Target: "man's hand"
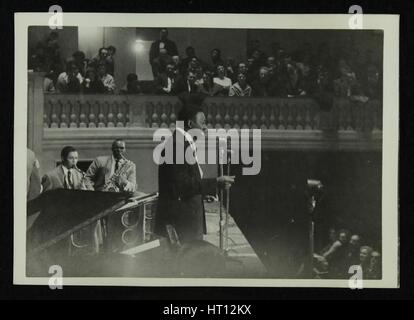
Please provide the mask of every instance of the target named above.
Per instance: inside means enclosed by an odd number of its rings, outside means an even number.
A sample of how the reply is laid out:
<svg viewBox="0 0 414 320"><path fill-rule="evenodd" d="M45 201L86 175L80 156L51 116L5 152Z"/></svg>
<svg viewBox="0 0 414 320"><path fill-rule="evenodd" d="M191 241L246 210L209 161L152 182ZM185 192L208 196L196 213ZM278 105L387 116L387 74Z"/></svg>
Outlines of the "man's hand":
<svg viewBox="0 0 414 320"><path fill-rule="evenodd" d="M235 176L222 176L217 178L217 182L219 187L222 188L226 189L226 190L230 188L233 183L235 183Z"/></svg>

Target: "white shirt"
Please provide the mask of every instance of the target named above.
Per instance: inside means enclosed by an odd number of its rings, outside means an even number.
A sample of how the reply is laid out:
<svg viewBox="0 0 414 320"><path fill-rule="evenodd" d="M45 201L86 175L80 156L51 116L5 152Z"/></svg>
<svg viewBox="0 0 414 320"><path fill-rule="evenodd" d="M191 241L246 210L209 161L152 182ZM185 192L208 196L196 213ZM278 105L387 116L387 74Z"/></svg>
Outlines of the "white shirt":
<svg viewBox="0 0 414 320"><path fill-rule="evenodd" d="M223 87L227 87L226 88L231 86L232 84L232 82L230 78L226 77L225 77L222 79L218 77L214 77L213 79L213 83L217 84Z"/></svg>
<svg viewBox="0 0 414 320"><path fill-rule="evenodd" d="M104 76L100 78L101 81L105 87L108 91L114 91L116 86L115 83L114 78L109 74L105 74Z"/></svg>

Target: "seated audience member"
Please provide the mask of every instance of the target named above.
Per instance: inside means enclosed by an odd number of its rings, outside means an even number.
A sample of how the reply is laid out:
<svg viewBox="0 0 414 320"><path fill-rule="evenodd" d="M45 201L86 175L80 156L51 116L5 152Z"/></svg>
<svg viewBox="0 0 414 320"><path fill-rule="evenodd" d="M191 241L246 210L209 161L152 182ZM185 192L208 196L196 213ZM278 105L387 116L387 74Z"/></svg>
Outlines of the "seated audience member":
<svg viewBox="0 0 414 320"><path fill-rule="evenodd" d="M154 77L155 77L159 76L157 75L164 72L168 64L172 64L173 62L171 56L169 56L166 49L165 48L161 48L158 57L153 60L153 64L152 65L153 69L153 73Z"/></svg>
<svg viewBox="0 0 414 320"><path fill-rule="evenodd" d="M370 267L369 272L369 278L372 279L381 279L382 277L381 258L381 256L379 252L375 251L373 251L371 255Z"/></svg>
<svg viewBox="0 0 414 320"><path fill-rule="evenodd" d="M85 53L81 51L77 51L72 54L73 63L75 63L76 64L82 76L85 76L88 63L87 59L85 57Z"/></svg>
<svg viewBox="0 0 414 320"><path fill-rule="evenodd" d="M59 92L66 93L79 93L81 90L81 85L83 81L83 78L79 71L78 67L73 63L68 63L67 66L67 70L66 72L62 72L58 77L57 82L57 88Z"/></svg>
<svg viewBox="0 0 414 320"><path fill-rule="evenodd" d="M224 64L224 63L221 57L221 53L220 49L214 48L216 49L211 50L210 55L211 63L210 67L210 71L215 72L217 72L217 68L219 65L223 66Z"/></svg>
<svg viewBox="0 0 414 320"><path fill-rule="evenodd" d="M98 93L103 93L107 92L102 82L98 77L94 68L90 68L86 71L86 75L82 85L83 91L83 92L87 94Z"/></svg>
<svg viewBox="0 0 414 320"><path fill-rule="evenodd" d="M195 72L189 70L187 73L186 77L180 77L177 81L175 89L175 93L178 95L179 94L189 93L187 94L193 93L197 93L198 89L195 83L196 77Z"/></svg>
<svg viewBox="0 0 414 320"><path fill-rule="evenodd" d="M322 255L327 259L330 266L330 275L335 278L342 278L347 276L347 256L349 241L349 231L344 229L339 231L339 235L338 240L334 242L330 249Z"/></svg>
<svg viewBox="0 0 414 320"><path fill-rule="evenodd" d="M171 95L176 93L175 87L176 87L177 76L175 72L175 68L173 64L167 64L165 72L159 74L155 80L154 81L155 93L158 94L167 94Z"/></svg>
<svg viewBox="0 0 414 320"><path fill-rule="evenodd" d="M105 89L106 94L107 93L114 93L116 86L113 76L111 76L108 72L107 74L106 64L104 63L100 63L97 68L97 72L98 78L102 83Z"/></svg>
<svg viewBox="0 0 414 320"><path fill-rule="evenodd" d="M203 74L203 81L202 83L198 85L198 92L208 96L213 96L217 95L217 94L221 88L221 87L215 84L214 85L212 73L207 72Z"/></svg>
<svg viewBox="0 0 414 320"><path fill-rule="evenodd" d="M379 71L375 65L374 64L370 64L367 68L366 73L363 79L363 90L366 96L367 96L371 99L382 99L382 79Z"/></svg>
<svg viewBox="0 0 414 320"><path fill-rule="evenodd" d="M229 57L225 60L225 72L226 76L232 80L232 84L233 83L237 81L237 72L234 59L235 58Z"/></svg>
<svg viewBox="0 0 414 320"><path fill-rule="evenodd" d="M247 84L246 77L244 74L240 73L237 77L237 82L231 86L229 92L229 96L250 96L252 91L252 88Z"/></svg>
<svg viewBox="0 0 414 320"><path fill-rule="evenodd" d="M250 57L250 58L247 59L246 67L247 81L250 83L252 83L258 80L259 70L260 69L256 67L258 66L254 63L254 59Z"/></svg>
<svg viewBox="0 0 414 320"><path fill-rule="evenodd" d="M266 67L269 67L267 68L274 70L275 72L277 68L276 64L276 60L274 56L269 56L268 58L267 56L266 63Z"/></svg>
<svg viewBox="0 0 414 320"><path fill-rule="evenodd" d="M186 57L181 61L180 72L182 74L184 74L187 70L189 66L189 65L193 58L197 58L195 50L192 46L188 46L185 51L186 53Z"/></svg>
<svg viewBox="0 0 414 320"><path fill-rule="evenodd" d="M363 274L363 278L369 278L370 274L370 269L372 256L373 250L371 247L367 246L363 246L360 248L359 259L359 265L361 266Z"/></svg>
<svg viewBox="0 0 414 320"><path fill-rule="evenodd" d="M247 78L248 69L246 63L242 62L240 62L237 67L237 73L240 74L240 73L245 75Z"/></svg>
<svg viewBox="0 0 414 320"><path fill-rule="evenodd" d="M121 93L126 94L137 94L142 93L142 91L138 80L138 76L136 74L132 73L131 73L127 75L127 82L125 86L121 89Z"/></svg>
<svg viewBox="0 0 414 320"><path fill-rule="evenodd" d="M323 255L327 252L338 239L337 233L335 228L334 227L330 227L328 231L328 233L329 243L321 250L320 254Z"/></svg>
<svg viewBox="0 0 414 320"><path fill-rule="evenodd" d="M115 59L114 57L116 53L116 48L113 46L111 45L107 47L107 51L108 53L105 60L107 68L107 72L111 75L114 76L115 66Z"/></svg>
<svg viewBox="0 0 414 320"><path fill-rule="evenodd" d="M359 256L361 244L361 240L360 236L355 234L351 236L349 243L348 250L348 264L349 266L354 265L358 265L359 261Z"/></svg>
<svg viewBox="0 0 414 320"><path fill-rule="evenodd" d="M225 67L222 65L218 65L216 70L217 74L217 76L213 78L213 83L219 86L220 86L220 91L219 89L218 95L228 96L230 87L231 87L232 83L231 79L225 76Z"/></svg>
<svg viewBox="0 0 414 320"><path fill-rule="evenodd" d="M201 65L197 65L194 71L196 79L195 82L196 85L202 84L204 80L203 77L204 74L203 69Z"/></svg>
<svg viewBox="0 0 414 320"><path fill-rule="evenodd" d="M252 91L254 96L264 97L274 95L269 91L269 86L271 78L270 79L269 69L266 67L261 67L259 71L259 78L252 82Z"/></svg>
<svg viewBox="0 0 414 320"><path fill-rule="evenodd" d="M181 72L182 66L182 61L180 59L179 55L175 55L171 57L172 61L172 63L177 71L177 75Z"/></svg>
<svg viewBox="0 0 414 320"><path fill-rule="evenodd" d="M45 94L46 93L55 93L56 91L57 72L56 67L52 65L49 70L45 75L43 86Z"/></svg>

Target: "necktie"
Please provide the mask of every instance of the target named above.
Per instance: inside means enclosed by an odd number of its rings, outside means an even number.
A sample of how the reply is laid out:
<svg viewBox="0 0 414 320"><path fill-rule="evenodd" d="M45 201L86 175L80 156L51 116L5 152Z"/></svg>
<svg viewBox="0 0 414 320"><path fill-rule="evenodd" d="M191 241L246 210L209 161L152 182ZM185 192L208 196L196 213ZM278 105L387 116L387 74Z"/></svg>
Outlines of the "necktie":
<svg viewBox="0 0 414 320"><path fill-rule="evenodd" d="M69 170L67 174L68 186L67 185L68 189L73 189L73 185L71 175L71 171Z"/></svg>
<svg viewBox="0 0 414 320"><path fill-rule="evenodd" d="M115 172L117 172L119 167L119 159L116 159L115 168Z"/></svg>

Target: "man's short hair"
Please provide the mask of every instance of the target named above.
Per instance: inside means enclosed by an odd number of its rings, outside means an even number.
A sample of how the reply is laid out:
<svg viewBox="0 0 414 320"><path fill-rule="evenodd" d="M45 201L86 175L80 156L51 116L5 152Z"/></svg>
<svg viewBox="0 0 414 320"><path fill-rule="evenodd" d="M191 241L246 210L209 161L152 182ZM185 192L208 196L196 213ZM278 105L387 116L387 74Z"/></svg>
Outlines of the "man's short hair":
<svg viewBox="0 0 414 320"><path fill-rule="evenodd" d="M66 160L69 154L69 153L77 151L77 149L71 146L65 146L61 151L61 159L62 159Z"/></svg>
<svg viewBox="0 0 414 320"><path fill-rule="evenodd" d="M112 144L112 148L115 146L117 142L123 142L125 145L125 140L121 138L118 138L114 140Z"/></svg>
<svg viewBox="0 0 414 320"><path fill-rule="evenodd" d="M188 104L184 106L183 106L179 112L177 118L179 121L183 121L184 123L184 127L187 131L188 127L188 121L190 120L194 120L196 115L200 112L204 112L203 108L200 105L196 104Z"/></svg>

